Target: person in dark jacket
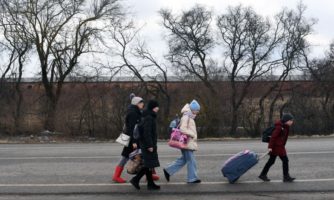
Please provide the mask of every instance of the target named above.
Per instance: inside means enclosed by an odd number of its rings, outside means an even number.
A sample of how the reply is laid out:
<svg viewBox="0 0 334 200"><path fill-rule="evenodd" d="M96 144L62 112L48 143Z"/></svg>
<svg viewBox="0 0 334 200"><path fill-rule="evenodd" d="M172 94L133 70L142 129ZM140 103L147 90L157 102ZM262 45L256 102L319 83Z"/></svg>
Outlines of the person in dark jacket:
<svg viewBox="0 0 334 200"><path fill-rule="evenodd" d="M259 177L262 181L269 182L270 180L267 176L267 174L270 168L275 162L275 161L278 155L279 156L282 162L283 170L283 182L292 182L296 179L290 176L289 171L289 160L287 154L287 152L285 146L287 142L289 134L289 130L290 128L293 124L294 117L290 114L284 114L281 120L275 123L275 128L272 134L270 141L268 145L268 149L270 156L269 160L268 161L264 167Z"/></svg>
<svg viewBox="0 0 334 200"><path fill-rule="evenodd" d="M124 132L125 134L130 136L130 141L128 147L124 147L122 153L122 157L120 161L116 167L115 170L112 180L117 183L124 183L127 181L122 178L121 179L121 175L127 162L128 162L130 153L132 153L138 147L138 143L133 137L133 131L136 124L140 123L142 115L141 111L144 107L144 103L143 99L132 94L131 95L131 104L128 108L127 113L125 120L125 128Z"/></svg>
<svg viewBox="0 0 334 200"><path fill-rule="evenodd" d="M147 188L150 190L159 190L160 186L156 185L153 180L152 175L152 170L155 168L160 166L157 150L157 130L156 123L157 113L159 110L159 106L158 102L154 100L150 100L147 105L147 109L143 112L143 120L141 126L141 134L139 139L139 143L142 153L143 162L144 166L141 171L139 171L137 175L133 178L132 178L130 182L136 189L140 189L139 183L141 178L146 174L147 182Z"/></svg>

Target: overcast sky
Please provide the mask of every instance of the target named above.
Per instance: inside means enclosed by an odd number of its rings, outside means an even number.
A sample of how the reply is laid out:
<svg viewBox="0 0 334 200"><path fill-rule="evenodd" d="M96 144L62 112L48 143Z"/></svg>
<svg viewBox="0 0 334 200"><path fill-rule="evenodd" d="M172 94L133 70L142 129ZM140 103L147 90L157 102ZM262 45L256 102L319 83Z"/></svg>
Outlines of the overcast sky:
<svg viewBox="0 0 334 200"><path fill-rule="evenodd" d="M158 12L161 8L167 8L172 10L173 12L178 13L183 10L186 10L192 7L196 4L204 5L215 12L215 16L226 12L227 6L233 6L241 4L245 6L251 6L260 14L264 16L272 16L280 11L285 7L292 8L296 8L296 5L301 1L297 0L122 0L126 7L128 7L137 25L140 26L145 25L141 31L140 36L144 38L150 49L154 53L156 57L161 58L167 51L167 47L166 42L163 38L165 29L161 25L161 19ZM304 0L303 2L307 7L306 14L308 18L315 18L318 20L316 25L314 27L314 32L308 39L312 46L312 57L323 56L329 45L334 40L334 0ZM38 68L38 61L33 58L29 68L25 72L24 74L27 78L35 75Z"/></svg>
<svg viewBox="0 0 334 200"><path fill-rule="evenodd" d="M160 53L162 51L161 47L165 48L165 42L162 37L164 29L160 26L161 19L158 12L161 8L168 8L177 13L183 10L186 10L192 7L196 4L206 5L216 13L214 14L220 14L225 12L228 6L234 6L240 4L253 7L258 13L264 16L272 16L280 11L285 7L292 8L296 8L296 6L301 0L124 0L131 9L136 18L135 19L141 24L146 24L142 31L142 34L155 51ZM309 37L309 41L314 47L312 53L313 56L322 56L324 51L328 48L328 46L334 38L334 0L304 0L303 2L307 7L306 15L310 18L316 18L318 21L314 28L313 36Z"/></svg>

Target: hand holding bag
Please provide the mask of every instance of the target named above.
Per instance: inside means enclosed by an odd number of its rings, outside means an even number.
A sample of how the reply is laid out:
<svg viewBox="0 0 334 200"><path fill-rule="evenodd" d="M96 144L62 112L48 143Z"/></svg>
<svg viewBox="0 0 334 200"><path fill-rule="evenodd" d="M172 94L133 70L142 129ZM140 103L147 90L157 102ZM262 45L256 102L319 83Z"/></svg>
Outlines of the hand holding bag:
<svg viewBox="0 0 334 200"><path fill-rule="evenodd" d="M143 166L143 162L141 156L141 150L139 149L137 149L129 155L130 160L129 161L126 167L127 171L127 173L132 174L136 174L141 170Z"/></svg>

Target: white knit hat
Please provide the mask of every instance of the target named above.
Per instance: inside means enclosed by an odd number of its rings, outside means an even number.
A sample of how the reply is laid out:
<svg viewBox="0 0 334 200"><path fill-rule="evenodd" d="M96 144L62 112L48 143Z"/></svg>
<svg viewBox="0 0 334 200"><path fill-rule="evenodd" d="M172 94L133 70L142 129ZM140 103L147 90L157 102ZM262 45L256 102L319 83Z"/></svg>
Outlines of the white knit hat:
<svg viewBox="0 0 334 200"><path fill-rule="evenodd" d="M133 97L131 101L132 106L133 105L137 105L142 102L143 102L143 99L140 97Z"/></svg>

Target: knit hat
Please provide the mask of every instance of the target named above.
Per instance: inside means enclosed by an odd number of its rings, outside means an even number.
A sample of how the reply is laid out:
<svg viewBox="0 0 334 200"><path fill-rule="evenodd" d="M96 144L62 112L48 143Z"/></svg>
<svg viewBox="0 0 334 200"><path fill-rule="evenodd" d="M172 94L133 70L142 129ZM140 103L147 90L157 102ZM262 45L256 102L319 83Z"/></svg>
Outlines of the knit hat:
<svg viewBox="0 0 334 200"><path fill-rule="evenodd" d="M138 105L140 103L144 102L142 98L140 97L133 97L131 101L131 104L134 105Z"/></svg>
<svg viewBox="0 0 334 200"><path fill-rule="evenodd" d="M147 109L149 110L153 110L154 108L159 107L159 103L158 102L154 100L150 100L147 104Z"/></svg>
<svg viewBox="0 0 334 200"><path fill-rule="evenodd" d="M130 97L130 102L136 95L133 93L131 93L129 97Z"/></svg>
<svg viewBox="0 0 334 200"><path fill-rule="evenodd" d="M196 100L194 100L190 103L190 107L191 111L200 111L201 108L199 104Z"/></svg>
<svg viewBox="0 0 334 200"><path fill-rule="evenodd" d="M294 116L292 114L286 113L287 114L283 114L281 121L284 123L285 123L289 121L294 119Z"/></svg>

